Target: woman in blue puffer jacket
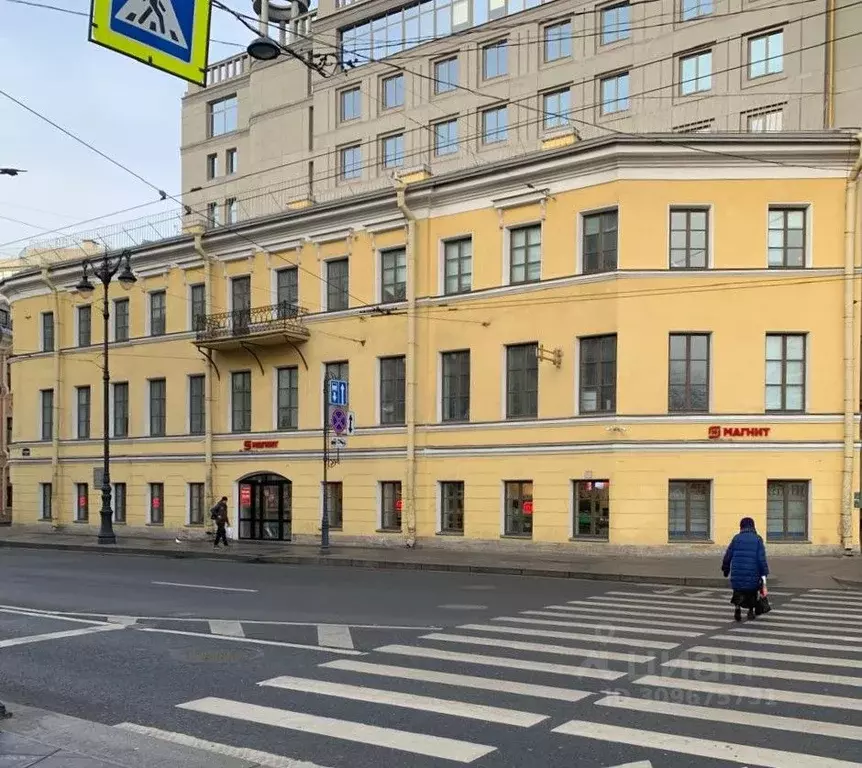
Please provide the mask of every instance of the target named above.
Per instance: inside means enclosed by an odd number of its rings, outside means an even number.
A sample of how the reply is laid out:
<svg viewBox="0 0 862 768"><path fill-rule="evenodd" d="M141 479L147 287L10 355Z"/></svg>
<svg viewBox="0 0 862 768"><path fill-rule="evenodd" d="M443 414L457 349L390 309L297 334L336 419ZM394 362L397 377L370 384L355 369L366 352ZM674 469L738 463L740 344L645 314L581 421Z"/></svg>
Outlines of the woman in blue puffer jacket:
<svg viewBox="0 0 862 768"><path fill-rule="evenodd" d="M755 619L755 607L763 580L769 573L765 547L762 537L756 532L754 519L747 517L741 520L739 533L734 536L727 549L723 559L722 570L725 577L730 576L733 593L731 601L735 606L735 621L741 621L741 612L743 607L748 608L748 619Z"/></svg>

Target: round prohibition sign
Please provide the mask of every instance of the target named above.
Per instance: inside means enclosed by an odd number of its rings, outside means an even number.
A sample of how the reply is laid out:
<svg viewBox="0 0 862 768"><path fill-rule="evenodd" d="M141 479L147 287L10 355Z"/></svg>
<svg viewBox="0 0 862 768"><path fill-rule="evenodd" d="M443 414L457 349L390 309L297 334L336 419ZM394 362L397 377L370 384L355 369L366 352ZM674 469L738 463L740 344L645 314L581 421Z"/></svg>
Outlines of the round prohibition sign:
<svg viewBox="0 0 862 768"><path fill-rule="evenodd" d="M343 433L347 430L348 422L348 415L345 410L339 407L332 408L330 420L331 426L334 432L339 435Z"/></svg>

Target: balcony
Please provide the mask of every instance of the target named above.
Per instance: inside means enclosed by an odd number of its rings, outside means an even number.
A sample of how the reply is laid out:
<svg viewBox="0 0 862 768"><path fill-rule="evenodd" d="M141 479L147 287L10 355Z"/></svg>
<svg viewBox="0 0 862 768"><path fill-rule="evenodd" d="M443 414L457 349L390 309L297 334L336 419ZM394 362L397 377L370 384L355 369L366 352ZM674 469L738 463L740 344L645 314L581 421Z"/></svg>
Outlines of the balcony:
<svg viewBox="0 0 862 768"><path fill-rule="evenodd" d="M196 323L196 346L214 350L248 349L252 347L273 346L285 343L293 345L307 340L310 334L303 321L305 310L292 304L284 302L279 304L201 316Z"/></svg>

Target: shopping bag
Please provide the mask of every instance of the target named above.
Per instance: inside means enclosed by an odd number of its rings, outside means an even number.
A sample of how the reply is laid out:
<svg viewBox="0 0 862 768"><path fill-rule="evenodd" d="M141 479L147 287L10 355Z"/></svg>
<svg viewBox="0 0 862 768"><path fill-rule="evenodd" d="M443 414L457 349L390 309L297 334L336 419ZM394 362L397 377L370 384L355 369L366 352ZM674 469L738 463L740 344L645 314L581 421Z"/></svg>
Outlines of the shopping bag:
<svg viewBox="0 0 862 768"><path fill-rule="evenodd" d="M761 615L769 612L772 610L768 595L768 591L765 577L763 576L761 588L759 592L755 609L756 615Z"/></svg>
<svg viewBox="0 0 862 768"><path fill-rule="evenodd" d="M231 526L227 526L226 529L226 536L228 540L233 540L235 539L235 535L234 528Z"/></svg>

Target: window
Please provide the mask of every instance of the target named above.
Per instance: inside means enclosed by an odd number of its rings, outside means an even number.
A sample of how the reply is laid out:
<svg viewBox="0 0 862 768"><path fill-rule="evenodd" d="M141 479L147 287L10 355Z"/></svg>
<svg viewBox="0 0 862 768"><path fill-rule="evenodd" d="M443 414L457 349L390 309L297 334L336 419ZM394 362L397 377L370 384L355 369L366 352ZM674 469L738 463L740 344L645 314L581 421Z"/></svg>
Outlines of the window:
<svg viewBox="0 0 862 768"><path fill-rule="evenodd" d="M572 57L572 23L567 21L546 26L544 32L544 58L545 62L550 62L565 58Z"/></svg>
<svg viewBox="0 0 862 768"><path fill-rule="evenodd" d="M468 292L472 289L472 238L463 238L458 240L448 241L444 243L444 294L449 295Z"/></svg>
<svg viewBox="0 0 862 768"><path fill-rule="evenodd" d="M493 108L482 112L482 135L483 143L488 144L506 141L507 137L508 117L508 111L507 106Z"/></svg>
<svg viewBox="0 0 862 768"><path fill-rule="evenodd" d="M708 211L701 209L672 209L670 213L670 268L675 269L702 269L708 267Z"/></svg>
<svg viewBox="0 0 862 768"><path fill-rule="evenodd" d="M681 14L683 22L709 15L713 13L713 0L682 0L682 7Z"/></svg>
<svg viewBox="0 0 862 768"><path fill-rule="evenodd" d="M120 342L128 341L130 337L130 299L116 299L114 302L113 312L114 324L114 342Z"/></svg>
<svg viewBox="0 0 862 768"><path fill-rule="evenodd" d="M92 341L92 325L91 320L92 318L91 305L87 305L77 307L77 345L80 347L86 347L91 345Z"/></svg>
<svg viewBox="0 0 862 768"><path fill-rule="evenodd" d="M802 412L805 408L805 394L806 340L803 334L766 334L766 411L789 411Z"/></svg>
<svg viewBox="0 0 862 768"><path fill-rule="evenodd" d="M78 439L90 439L91 413L91 390L90 386L80 386L76 388L76 418L77 424L76 435Z"/></svg>
<svg viewBox="0 0 862 768"><path fill-rule="evenodd" d="M53 488L51 483L40 483L39 486L40 512L40 520L52 520L52 514Z"/></svg>
<svg viewBox="0 0 862 768"><path fill-rule="evenodd" d="M127 502L127 488L125 483L113 483L113 504L112 502L113 512L113 522L122 524L126 522Z"/></svg>
<svg viewBox="0 0 862 768"><path fill-rule="evenodd" d="M486 46L482 48L483 79L490 79L506 75L508 70L507 61L507 45L506 41L500 41Z"/></svg>
<svg viewBox="0 0 862 768"><path fill-rule="evenodd" d="M779 132L783 130L783 109L776 109L747 115L746 127L748 132Z"/></svg>
<svg viewBox="0 0 862 768"><path fill-rule="evenodd" d="M359 87L355 87L340 92L340 120L344 122L361 118L362 103L361 102L361 91Z"/></svg>
<svg viewBox="0 0 862 768"><path fill-rule="evenodd" d="M166 433L166 379L150 379L149 382L149 432L150 436L164 436Z"/></svg>
<svg viewBox="0 0 862 768"><path fill-rule="evenodd" d="M276 271L276 302L278 306L278 313L280 318L284 318L295 317L297 313L298 301L298 267L290 267Z"/></svg>
<svg viewBox="0 0 862 768"><path fill-rule="evenodd" d="M712 51L705 51L680 58L680 89L682 96L711 90Z"/></svg>
<svg viewBox="0 0 862 768"><path fill-rule="evenodd" d="M708 334L669 334L669 380L668 411L673 412L709 412L709 374L710 338Z"/></svg>
<svg viewBox="0 0 862 768"><path fill-rule="evenodd" d="M571 93L569 89L564 89L557 91L544 94L542 98L543 103L544 123L544 128L547 130L569 127L570 123L569 116L571 109Z"/></svg>
<svg viewBox="0 0 862 768"><path fill-rule="evenodd" d="M388 109L404 106L404 74L394 75L383 79L381 85L383 108Z"/></svg>
<svg viewBox="0 0 862 768"><path fill-rule="evenodd" d="M617 270L618 211L617 209L583 216L583 272L586 274Z"/></svg>
<svg viewBox="0 0 862 768"><path fill-rule="evenodd" d="M277 369L277 430L298 429L298 368L294 366Z"/></svg>
<svg viewBox="0 0 862 768"><path fill-rule="evenodd" d="M209 120L209 133L210 137L216 137L237 130L238 124L238 101L236 96L231 96L214 102L211 102L208 106Z"/></svg>
<svg viewBox="0 0 862 768"><path fill-rule="evenodd" d="M233 148L226 151L226 175L235 175L238 171L238 153L237 149Z"/></svg>
<svg viewBox="0 0 862 768"><path fill-rule="evenodd" d="M749 38L749 78L753 79L783 72L783 31L780 30Z"/></svg>
<svg viewBox="0 0 862 768"><path fill-rule="evenodd" d="M538 414L538 371L537 344L532 343L517 345L506 346L506 418L510 419L525 418L536 418Z"/></svg>
<svg viewBox="0 0 862 768"><path fill-rule="evenodd" d="M207 206L207 226L212 227L216 227L221 226L221 209L218 202L210 202Z"/></svg>
<svg viewBox="0 0 862 768"><path fill-rule="evenodd" d="M600 82L601 90L601 113L604 115L625 111L629 109L629 73L627 72L603 78Z"/></svg>
<svg viewBox="0 0 862 768"><path fill-rule="evenodd" d="M617 339L616 335L607 335L580 339L579 403L581 413L614 413L616 409L616 373Z"/></svg>
<svg viewBox="0 0 862 768"><path fill-rule="evenodd" d="M770 208L768 215L768 264L770 268L778 267L797 268L805 267L806 259L806 208Z"/></svg>
<svg viewBox="0 0 862 768"><path fill-rule="evenodd" d="M788 540L805 541L808 537L809 481L769 480L767 484L767 540Z"/></svg>
<svg viewBox="0 0 862 768"><path fill-rule="evenodd" d="M668 535L670 540L688 539L710 540L711 494L711 480L670 480L669 485L669 520Z"/></svg>
<svg viewBox="0 0 862 768"><path fill-rule="evenodd" d="M129 433L129 384L126 382L113 383L113 437L127 437Z"/></svg>
<svg viewBox="0 0 862 768"><path fill-rule="evenodd" d="M405 423L405 356L380 358L380 423L384 425L400 425Z"/></svg>
<svg viewBox="0 0 862 768"><path fill-rule="evenodd" d="M205 375L192 375L188 377L189 387L188 393L189 399L189 434L196 435L205 433L206 409L205 386Z"/></svg>
<svg viewBox="0 0 862 768"><path fill-rule="evenodd" d="M455 90L458 84L459 78L459 69L457 57L451 57L434 63L434 90L437 95Z"/></svg>
<svg viewBox="0 0 862 768"><path fill-rule="evenodd" d="M458 123L457 119L452 119L434 124L434 150L436 156L442 156L458 152Z"/></svg>
<svg viewBox="0 0 862 768"><path fill-rule="evenodd" d="M401 487L401 482L397 481L395 482L380 482L381 522L381 530L388 531L401 531L402 506Z"/></svg>
<svg viewBox="0 0 862 768"><path fill-rule="evenodd" d="M362 173L361 160L361 145L350 146L340 149L339 172L340 177L344 180L349 180L361 178Z"/></svg>
<svg viewBox="0 0 862 768"><path fill-rule="evenodd" d="M51 440L53 435L54 413L54 389L47 389L40 392L41 404L41 440Z"/></svg>
<svg viewBox="0 0 862 768"><path fill-rule="evenodd" d="M75 520L78 522L87 522L89 518L89 491L87 483L76 483L76 503L75 507L76 511Z"/></svg>
<svg viewBox="0 0 862 768"><path fill-rule="evenodd" d="M206 325L206 289L205 284L194 284L190 288L191 325L193 330L198 331L204 330Z"/></svg>
<svg viewBox="0 0 862 768"><path fill-rule="evenodd" d="M7 446L11 445L12 441L13 429L13 416L7 416L6 421L6 444Z"/></svg>
<svg viewBox="0 0 862 768"><path fill-rule="evenodd" d="M440 514L441 518L440 529L442 533L455 533L462 534L464 530L464 482L440 482Z"/></svg>
<svg viewBox="0 0 862 768"><path fill-rule="evenodd" d="M532 481L507 481L504 485L505 509L505 536L516 536L531 537L533 528L533 485Z"/></svg>
<svg viewBox="0 0 862 768"><path fill-rule="evenodd" d="M166 295L165 291L156 291L149 294L150 336L158 336L166 334Z"/></svg>
<svg viewBox="0 0 862 768"><path fill-rule="evenodd" d="M219 176L218 163L218 154L214 153L207 156L207 180L212 180Z"/></svg>
<svg viewBox="0 0 862 768"><path fill-rule="evenodd" d="M54 350L55 343L54 322L54 316L53 312L44 312L41 316L42 325L41 332L41 350L45 352Z"/></svg>
<svg viewBox="0 0 862 768"><path fill-rule="evenodd" d="M609 482L605 480L587 480L573 482L573 507L574 513L573 532L574 538L591 538L607 540L609 536Z"/></svg>
<svg viewBox="0 0 862 768"><path fill-rule="evenodd" d="M326 273L327 311L337 311L349 309L349 262L347 258L343 258L326 262Z"/></svg>
<svg viewBox="0 0 862 768"><path fill-rule="evenodd" d="M458 421L469 421L470 415L470 350L446 352L441 354L441 418L443 422Z"/></svg>
<svg viewBox="0 0 862 768"><path fill-rule="evenodd" d="M509 229L510 258L509 283L516 284L540 281L541 277L541 224Z"/></svg>
<svg viewBox="0 0 862 768"><path fill-rule="evenodd" d="M252 395L251 388L251 373L246 371L231 373L231 428L233 432L249 432L251 428L251 399Z"/></svg>
<svg viewBox="0 0 862 768"><path fill-rule="evenodd" d="M326 363L324 377L332 380L341 380L349 383L349 361L337 361Z"/></svg>
<svg viewBox="0 0 862 768"><path fill-rule="evenodd" d="M323 487L324 500L329 520L329 525L330 529L341 529L343 526L343 486L341 482L326 482Z"/></svg>
<svg viewBox="0 0 862 768"><path fill-rule="evenodd" d="M238 200L235 198L228 198L225 203L226 224L234 224L238 222Z"/></svg>
<svg viewBox="0 0 862 768"><path fill-rule="evenodd" d="M601 9L601 45L607 45L629 39L631 34L631 9L629 3L626 2Z"/></svg>
<svg viewBox="0 0 862 768"><path fill-rule="evenodd" d="M154 525L162 525L164 522L164 487L163 483L150 483L149 488L150 503L149 512L149 524Z"/></svg>
<svg viewBox="0 0 862 768"><path fill-rule="evenodd" d="M381 265L381 300L384 303L406 300L406 252L404 248L397 248L380 253Z"/></svg>
<svg viewBox="0 0 862 768"><path fill-rule="evenodd" d="M404 163L404 134L398 134L396 135L384 137L381 141L381 153L382 167L387 168L401 167Z"/></svg>
<svg viewBox="0 0 862 768"><path fill-rule="evenodd" d="M203 525L205 518L205 483L188 483L189 525Z"/></svg>

